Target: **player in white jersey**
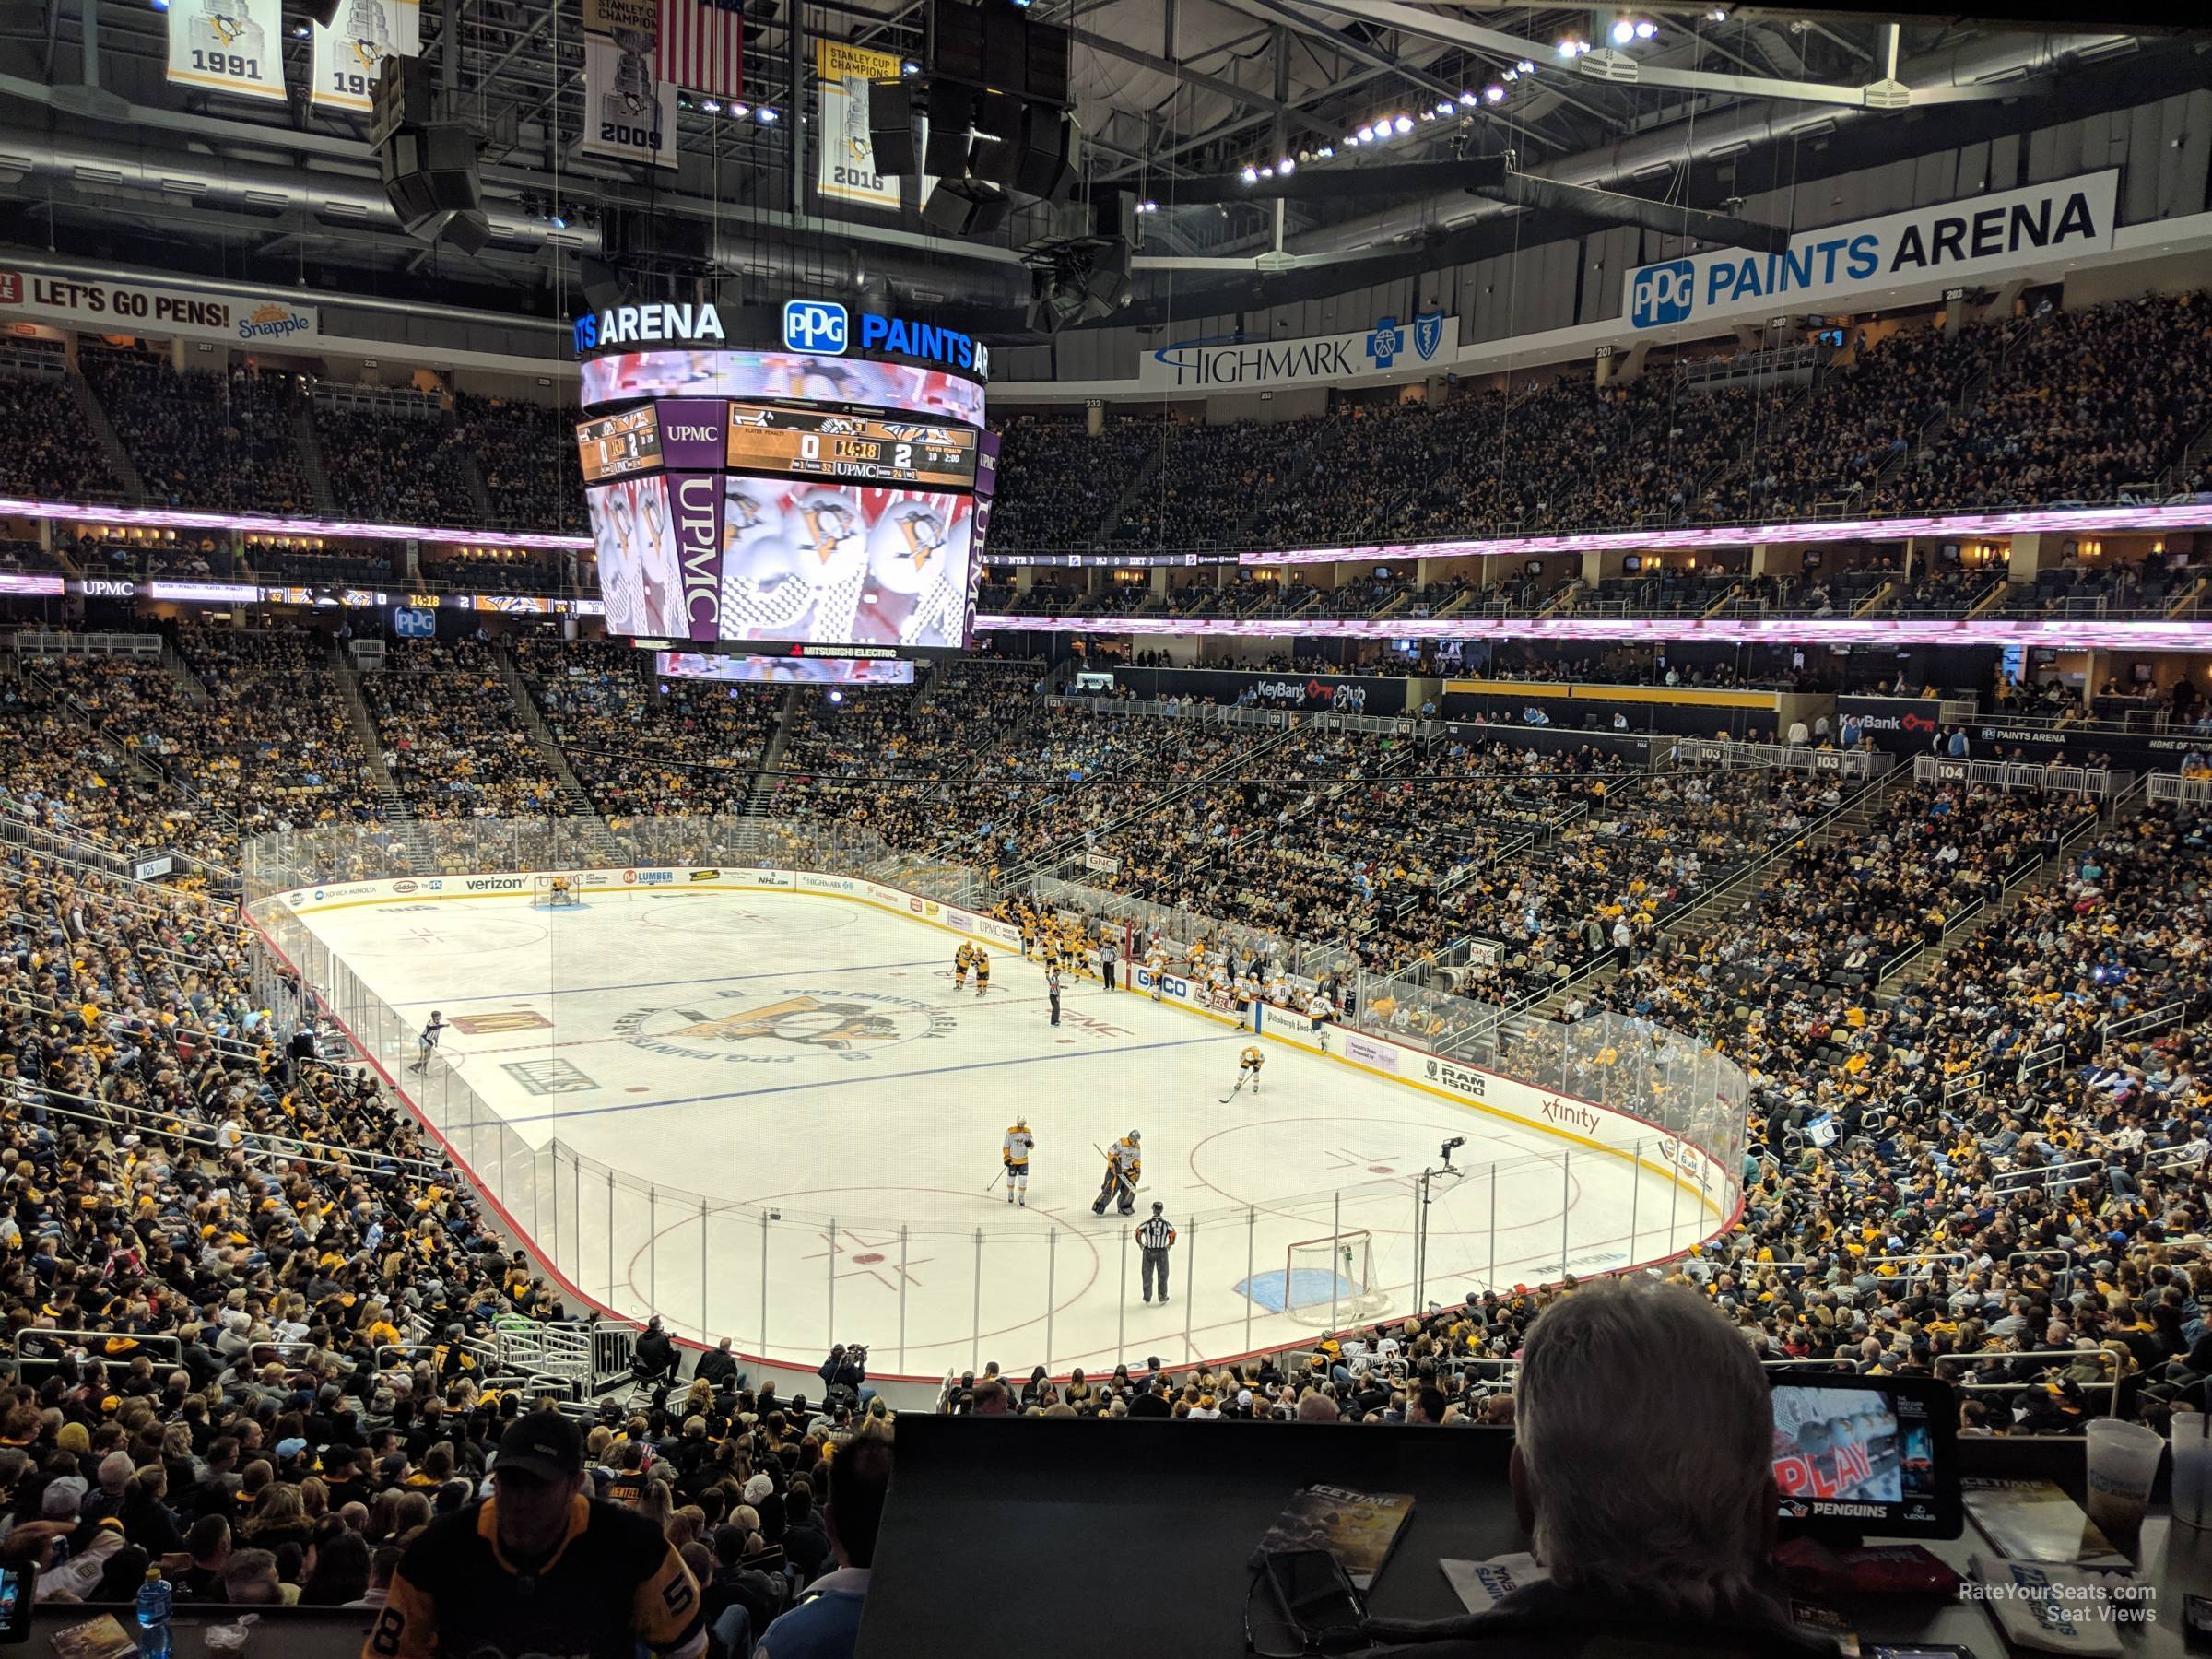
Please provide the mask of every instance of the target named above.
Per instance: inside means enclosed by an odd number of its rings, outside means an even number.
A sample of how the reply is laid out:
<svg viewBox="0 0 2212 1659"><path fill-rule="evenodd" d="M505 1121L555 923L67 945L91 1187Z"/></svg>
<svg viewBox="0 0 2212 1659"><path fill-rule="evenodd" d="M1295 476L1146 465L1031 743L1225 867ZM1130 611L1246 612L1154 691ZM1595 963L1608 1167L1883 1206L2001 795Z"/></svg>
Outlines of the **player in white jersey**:
<svg viewBox="0 0 2212 1659"><path fill-rule="evenodd" d="M1126 1216L1134 1212L1135 1186L1141 1177L1141 1135L1134 1129L1105 1151L1105 1171L1100 1190L1092 1207L1093 1216L1102 1215L1109 1201L1116 1202L1119 1214Z"/></svg>
<svg viewBox="0 0 2212 1659"><path fill-rule="evenodd" d="M1334 1008L1329 999L1321 990L1317 989L1308 999L1307 1011L1321 1051L1325 1054L1328 1051L1328 1024L1334 1017Z"/></svg>
<svg viewBox="0 0 2212 1659"><path fill-rule="evenodd" d="M1249 1028L1256 1030L1258 1023L1256 1007L1259 988L1250 973L1238 975L1233 983L1233 994L1236 1003L1240 1029Z"/></svg>
<svg viewBox="0 0 2212 1659"><path fill-rule="evenodd" d="M1147 953L1146 964L1151 979L1151 1000L1158 1004L1161 999L1160 981L1167 965L1166 952L1156 942Z"/></svg>
<svg viewBox="0 0 2212 1659"><path fill-rule="evenodd" d="M1018 1117L1006 1133L1002 1148L1008 1203L1026 1207L1030 1156L1035 1138L1023 1117Z"/></svg>

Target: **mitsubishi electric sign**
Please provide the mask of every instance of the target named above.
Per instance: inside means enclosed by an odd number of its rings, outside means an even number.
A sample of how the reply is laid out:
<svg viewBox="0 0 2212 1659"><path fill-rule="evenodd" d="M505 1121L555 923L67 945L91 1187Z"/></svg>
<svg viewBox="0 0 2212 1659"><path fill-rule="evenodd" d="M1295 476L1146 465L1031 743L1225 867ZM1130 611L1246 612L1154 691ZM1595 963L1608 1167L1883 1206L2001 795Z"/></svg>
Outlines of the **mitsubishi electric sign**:
<svg viewBox="0 0 2212 1659"><path fill-rule="evenodd" d="M1991 276L2054 257L2070 258L2113 245L2117 170L1801 233L1780 253L1725 249L1634 268L1626 276L1623 314L1638 329L1771 315L1800 303L1847 311L1858 309L1858 300L1918 279L1946 282Z"/></svg>
<svg viewBox="0 0 2212 1659"><path fill-rule="evenodd" d="M1231 392L1312 384L1333 384L1351 378L1393 373L1410 379L1429 367L1447 368L1458 353L1458 317L1443 312L1407 318L1382 317L1371 327L1339 335L1279 341L1193 340L1162 347L1140 357L1140 386L1153 390Z"/></svg>

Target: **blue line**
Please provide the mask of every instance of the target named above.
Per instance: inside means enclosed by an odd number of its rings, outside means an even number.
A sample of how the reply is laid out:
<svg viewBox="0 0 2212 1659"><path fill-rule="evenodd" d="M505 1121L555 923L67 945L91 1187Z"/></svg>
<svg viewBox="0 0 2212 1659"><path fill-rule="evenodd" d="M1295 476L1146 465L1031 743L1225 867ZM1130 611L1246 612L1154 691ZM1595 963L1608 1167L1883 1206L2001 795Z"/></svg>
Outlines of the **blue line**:
<svg viewBox="0 0 2212 1659"><path fill-rule="evenodd" d="M636 1112L847 1085L860 1081L878 1083L967 1071L1054 1061L1101 1058L1096 1052L1069 1054L1051 1053L971 1063L892 1074L869 1074L863 1078L847 1073L817 1080L665 1100L618 1103L569 1112L552 1112L495 1120L511 1125L618 1112ZM1107 1052L1112 1057L1141 1052L1235 1041L1231 1036L1213 1036L1135 1045ZM450 1136L455 1128L475 1128L481 1120L442 1131Z"/></svg>
<svg viewBox="0 0 2212 1659"><path fill-rule="evenodd" d="M914 961L807 970L798 969L737 975L720 974L657 982L640 982L621 984L584 986L515 993L496 993L467 996L428 997L397 1002L394 1007L441 1006L444 1001L462 1003L483 1000L513 1000L525 997L547 997L629 990L773 978L802 977L824 973L853 973L928 965L944 960L939 957Z"/></svg>

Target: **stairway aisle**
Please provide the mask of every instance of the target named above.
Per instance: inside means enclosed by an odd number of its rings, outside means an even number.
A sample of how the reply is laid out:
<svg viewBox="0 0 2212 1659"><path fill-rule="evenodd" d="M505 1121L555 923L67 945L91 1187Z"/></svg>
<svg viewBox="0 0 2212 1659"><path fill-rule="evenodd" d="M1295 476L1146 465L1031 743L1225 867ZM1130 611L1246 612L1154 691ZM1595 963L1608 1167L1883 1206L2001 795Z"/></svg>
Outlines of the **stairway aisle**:
<svg viewBox="0 0 2212 1659"><path fill-rule="evenodd" d="M345 664L338 646L333 642L333 670L376 791L379 818L396 831L408 851L414 868L428 872L437 867L430 840L382 759L384 745L360 688L359 673Z"/></svg>
<svg viewBox="0 0 2212 1659"><path fill-rule="evenodd" d="M498 668L523 725L558 784L567 805L566 817L571 818L583 845L593 851L599 867L617 867L628 861L572 771L545 722L524 676L516 667L507 647L497 647Z"/></svg>

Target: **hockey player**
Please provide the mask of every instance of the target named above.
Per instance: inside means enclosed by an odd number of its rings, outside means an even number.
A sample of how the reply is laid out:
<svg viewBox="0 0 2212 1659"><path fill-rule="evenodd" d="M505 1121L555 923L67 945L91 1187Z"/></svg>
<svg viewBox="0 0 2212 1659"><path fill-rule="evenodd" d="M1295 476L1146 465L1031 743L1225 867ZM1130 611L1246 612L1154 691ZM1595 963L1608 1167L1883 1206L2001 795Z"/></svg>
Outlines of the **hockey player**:
<svg viewBox="0 0 2212 1659"><path fill-rule="evenodd" d="M955 991L964 990L971 957L971 947L964 942L957 948L954 962Z"/></svg>
<svg viewBox="0 0 2212 1659"><path fill-rule="evenodd" d="M1167 960L1166 953L1156 939L1146 959L1146 965L1151 979L1150 999L1156 1003L1161 1002L1161 978L1165 971Z"/></svg>
<svg viewBox="0 0 2212 1659"><path fill-rule="evenodd" d="M429 1071L429 1063L438 1051L438 1033L444 1030L444 1016L434 1007L429 1012L429 1024L422 1028L422 1035L416 1039L416 1060L406 1071Z"/></svg>
<svg viewBox="0 0 2212 1659"><path fill-rule="evenodd" d="M980 998L987 992L990 977L990 959L987 952L978 947L973 949L971 959L975 971L977 984L977 994Z"/></svg>
<svg viewBox="0 0 2212 1659"><path fill-rule="evenodd" d="M1248 971L1236 976L1232 989L1240 1029L1250 1029L1256 1031L1258 1028L1256 1006L1259 987Z"/></svg>
<svg viewBox="0 0 2212 1659"><path fill-rule="evenodd" d="M1092 1209L1094 1216L1102 1216L1109 1199L1116 1201L1119 1214L1125 1217L1134 1213L1135 1186L1141 1176L1141 1135L1134 1129L1107 1150L1105 1176Z"/></svg>
<svg viewBox="0 0 2212 1659"><path fill-rule="evenodd" d="M1004 1139L1002 1154L1006 1173L1007 1202L1026 1207L1030 1154L1035 1139L1024 1117L1018 1117L1006 1132Z"/></svg>
<svg viewBox="0 0 2212 1659"><path fill-rule="evenodd" d="M1248 1080L1254 1096L1259 1092L1261 1073L1265 1061L1265 1053L1255 1045L1248 1045L1241 1052L1238 1085L1241 1088Z"/></svg>
<svg viewBox="0 0 2212 1659"><path fill-rule="evenodd" d="M1328 1024L1335 1013L1329 999L1318 986L1308 999L1307 1012L1321 1052L1324 1053L1328 1053Z"/></svg>

